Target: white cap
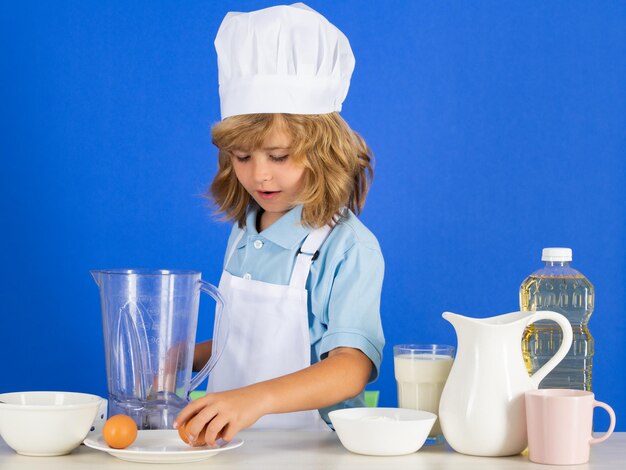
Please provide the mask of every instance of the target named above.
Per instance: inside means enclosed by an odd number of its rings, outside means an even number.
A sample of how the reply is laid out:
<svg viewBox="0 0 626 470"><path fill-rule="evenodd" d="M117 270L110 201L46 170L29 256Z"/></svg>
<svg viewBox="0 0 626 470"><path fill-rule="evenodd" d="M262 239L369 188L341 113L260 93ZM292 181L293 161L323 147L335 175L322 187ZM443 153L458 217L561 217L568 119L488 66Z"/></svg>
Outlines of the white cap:
<svg viewBox="0 0 626 470"><path fill-rule="evenodd" d="M543 248L542 253L542 261L553 262L568 262L572 261L572 248Z"/></svg>
<svg viewBox="0 0 626 470"><path fill-rule="evenodd" d="M347 94L355 60L348 40L344 34L321 15L302 3L276 6L246 13L230 12L224 18L216 36L215 45L218 57L219 92L222 119L233 115L257 113L323 114L341 110L343 102Z"/></svg>

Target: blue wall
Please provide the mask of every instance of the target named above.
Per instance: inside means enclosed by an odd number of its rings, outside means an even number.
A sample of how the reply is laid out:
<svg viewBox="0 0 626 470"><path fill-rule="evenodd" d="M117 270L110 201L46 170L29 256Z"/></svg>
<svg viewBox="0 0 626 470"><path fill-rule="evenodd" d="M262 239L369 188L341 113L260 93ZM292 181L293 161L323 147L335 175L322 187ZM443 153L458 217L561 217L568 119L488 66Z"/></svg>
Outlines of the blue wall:
<svg viewBox="0 0 626 470"><path fill-rule="evenodd" d="M439 317L444 309L481 317L517 310L519 282L539 266L542 246L568 246L574 249L574 265L596 285L597 304L590 326L597 343L593 382L597 398L615 406L619 430L626 431L625 315L626 255L626 2L569 2L313 1L308 2L341 28L349 38L358 61L343 116L369 143L378 157L374 185L362 218L379 238L387 261L382 307L387 343L381 378L370 388L381 389L381 405L396 405L391 346L403 342L457 343L452 327ZM79 390L106 395L106 385L98 292L87 270L108 267L161 267L200 269L208 281L218 282L228 227L216 221L202 196L217 167L208 129L219 118L216 61L212 40L226 11L265 8L271 2L80 2L68 2L3 2L0 11L2 214L3 239L1 280L0 391L39 389ZM211 302L206 297L201 308L200 338L210 337ZM598 430L608 425L603 413L596 412Z"/></svg>

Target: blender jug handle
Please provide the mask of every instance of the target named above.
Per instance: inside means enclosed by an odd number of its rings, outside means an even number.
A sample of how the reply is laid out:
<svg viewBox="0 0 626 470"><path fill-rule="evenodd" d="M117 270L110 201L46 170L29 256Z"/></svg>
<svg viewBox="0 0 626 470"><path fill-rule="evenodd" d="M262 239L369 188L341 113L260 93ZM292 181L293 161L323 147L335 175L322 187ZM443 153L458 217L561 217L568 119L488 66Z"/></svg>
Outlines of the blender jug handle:
<svg viewBox="0 0 626 470"><path fill-rule="evenodd" d="M228 338L229 330L227 308L224 300L218 289L210 283L200 279L200 290L205 293L209 294L216 302L216 309L213 336L212 345L212 353L210 359L203 367L193 378L190 383L189 391L196 389L203 380L207 377L218 361L221 356ZM226 322L226 328L222 330L221 325L223 314L225 314ZM223 338L220 337L220 331L224 331Z"/></svg>

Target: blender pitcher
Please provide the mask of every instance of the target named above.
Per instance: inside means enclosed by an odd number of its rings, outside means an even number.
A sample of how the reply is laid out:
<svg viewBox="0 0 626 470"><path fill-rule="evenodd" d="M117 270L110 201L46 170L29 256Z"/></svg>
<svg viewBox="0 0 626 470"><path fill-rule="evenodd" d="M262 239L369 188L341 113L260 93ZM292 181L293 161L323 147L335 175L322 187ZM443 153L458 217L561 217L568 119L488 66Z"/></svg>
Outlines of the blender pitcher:
<svg viewBox="0 0 626 470"><path fill-rule="evenodd" d="M189 395L207 376L220 357L226 338L214 337L211 359L192 379L192 367L198 314L200 291L207 293L216 300L215 327L219 326L224 308L224 302L217 288L201 279L201 272L177 270L129 270L96 270L90 271L100 291L109 399L109 415L125 414L133 418L140 429L171 429L174 420L178 414L189 402Z"/></svg>

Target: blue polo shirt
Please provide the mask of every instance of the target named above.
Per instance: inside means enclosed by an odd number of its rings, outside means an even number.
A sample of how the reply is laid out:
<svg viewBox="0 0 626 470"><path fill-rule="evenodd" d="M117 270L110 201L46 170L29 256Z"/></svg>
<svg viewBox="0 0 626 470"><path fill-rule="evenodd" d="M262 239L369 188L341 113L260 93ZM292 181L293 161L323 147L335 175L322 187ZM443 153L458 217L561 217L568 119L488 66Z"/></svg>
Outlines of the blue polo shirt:
<svg viewBox="0 0 626 470"><path fill-rule="evenodd" d="M374 381L379 373L384 343L380 314L380 301L384 270L384 261L377 239L358 219L351 211L346 210L345 215L333 229L319 251L319 256L312 264L306 287L308 293L308 313L312 365L321 360L334 348L347 347L360 349L374 364L370 381ZM237 244L225 269L232 275L280 285L288 285L298 252L311 229L301 224L302 205L295 207L261 233L256 230L257 209L250 210L246 219L245 233ZM322 417L329 423L327 413L333 409L360 406L364 406L363 392L358 397L319 411ZM226 252L225 262L240 231L235 223L230 235Z"/></svg>

